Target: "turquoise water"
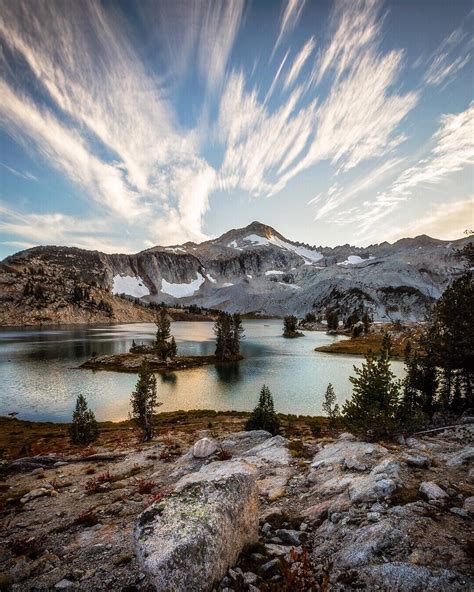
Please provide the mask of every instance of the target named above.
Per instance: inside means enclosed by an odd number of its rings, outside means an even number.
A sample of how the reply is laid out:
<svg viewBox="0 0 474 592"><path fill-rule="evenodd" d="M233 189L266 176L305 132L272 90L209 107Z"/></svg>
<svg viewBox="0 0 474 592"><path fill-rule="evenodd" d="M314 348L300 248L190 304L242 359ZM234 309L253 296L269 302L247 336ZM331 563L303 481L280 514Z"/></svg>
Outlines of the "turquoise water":
<svg viewBox="0 0 474 592"><path fill-rule="evenodd" d="M109 354L129 351L133 338L137 343L151 341L155 331L153 323L134 324L75 326L34 329L0 329L0 416L16 411L22 419L61 421L70 419L76 396L81 392L85 395L99 420L120 420L127 418L130 395L138 378L133 374L79 370L77 366L93 354ZM322 332L306 332L304 338L288 339L281 338L282 322L278 320L260 321L244 321L245 337L241 349L246 359L238 364L220 367L209 366L157 376L159 400L163 402L162 411L182 409L251 410L255 404L262 384L267 384L272 391L277 411L298 414L320 414L323 394L328 383L332 381L340 404L351 394L349 376L353 374L353 364L360 365L364 358L315 352L314 348L341 338L329 336ZM181 354L210 354L214 352L213 324L205 322L177 322L172 327ZM392 362L393 370L399 377L403 376L403 363Z"/></svg>

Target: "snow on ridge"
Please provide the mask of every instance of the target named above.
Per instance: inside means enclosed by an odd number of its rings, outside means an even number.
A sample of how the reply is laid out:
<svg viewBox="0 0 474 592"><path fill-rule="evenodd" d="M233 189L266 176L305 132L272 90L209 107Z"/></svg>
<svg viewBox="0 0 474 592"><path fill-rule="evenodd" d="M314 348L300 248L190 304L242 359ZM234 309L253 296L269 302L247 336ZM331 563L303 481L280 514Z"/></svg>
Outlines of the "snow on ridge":
<svg viewBox="0 0 474 592"><path fill-rule="evenodd" d="M125 294L133 297L140 298L151 293L144 283L143 279L139 276L123 276L118 274L114 276L113 281L112 294Z"/></svg>
<svg viewBox="0 0 474 592"><path fill-rule="evenodd" d="M176 246L178 247L165 247L165 250L170 251L174 252L172 253L186 252L186 250L182 247Z"/></svg>
<svg viewBox="0 0 474 592"><path fill-rule="evenodd" d="M233 241L227 245L230 248L234 248L234 249L242 251L243 249L237 246L237 242L235 240Z"/></svg>
<svg viewBox="0 0 474 592"><path fill-rule="evenodd" d="M300 286L293 284L291 284L283 282L278 282L278 284L291 288L296 289L300 289Z"/></svg>
<svg viewBox="0 0 474 592"><path fill-rule="evenodd" d="M273 275L282 275L286 272L278 270L277 270L269 270L264 272L266 276Z"/></svg>
<svg viewBox="0 0 474 592"><path fill-rule="evenodd" d="M251 234L241 240L244 242L251 243L251 245L245 245L248 246L266 246L273 245L283 249L291 251L302 258L308 265L320 260L324 257L320 252L312 250L303 246L297 246L283 240L275 236L271 236L270 238L263 237L255 234ZM236 240L232 242L236 244Z"/></svg>
<svg viewBox="0 0 474 592"><path fill-rule="evenodd" d="M337 265L344 266L351 265L355 265L366 262L367 261L375 259L375 257L370 255L368 259L361 258L360 256L356 255L350 255L345 261L337 263Z"/></svg>
<svg viewBox="0 0 474 592"><path fill-rule="evenodd" d="M191 296L196 292L205 281L205 278L198 272L196 272L196 279L191 281L190 283L171 283L162 278L162 284L161 291L177 298L181 298Z"/></svg>

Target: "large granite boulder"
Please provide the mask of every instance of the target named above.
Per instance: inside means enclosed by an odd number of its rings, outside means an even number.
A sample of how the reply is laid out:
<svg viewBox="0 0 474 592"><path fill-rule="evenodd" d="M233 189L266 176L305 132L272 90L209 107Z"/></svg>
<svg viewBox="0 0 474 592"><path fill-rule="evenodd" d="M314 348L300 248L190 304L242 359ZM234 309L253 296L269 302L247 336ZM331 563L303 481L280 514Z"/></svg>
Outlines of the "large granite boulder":
<svg viewBox="0 0 474 592"><path fill-rule="evenodd" d="M254 469L245 463L230 461L210 464L192 475L188 475L176 485L175 493L146 509L139 517L134 534L135 547L140 566L158 591L165 592L204 592L212 589L214 583L223 577L230 566L234 565L243 547L257 540L258 530L259 499Z"/></svg>

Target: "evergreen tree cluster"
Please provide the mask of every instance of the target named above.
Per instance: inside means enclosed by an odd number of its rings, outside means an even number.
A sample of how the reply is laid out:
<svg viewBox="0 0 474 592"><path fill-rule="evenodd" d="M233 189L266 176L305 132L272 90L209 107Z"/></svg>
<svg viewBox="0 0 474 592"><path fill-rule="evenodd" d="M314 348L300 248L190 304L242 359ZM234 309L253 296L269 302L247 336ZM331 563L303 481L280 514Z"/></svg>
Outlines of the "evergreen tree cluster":
<svg viewBox="0 0 474 592"><path fill-rule="evenodd" d="M284 317L283 337L296 337L303 336L303 334L297 330L298 324L298 320L296 316L292 315L289 315Z"/></svg>
<svg viewBox="0 0 474 592"><path fill-rule="evenodd" d="M177 345L174 336L171 335L171 323L166 308L162 307L159 311L155 323L157 327L156 336L153 346L154 349L162 360L169 358L173 359L177 354Z"/></svg>
<svg viewBox="0 0 474 592"><path fill-rule="evenodd" d="M337 309L328 309L326 312L326 318L327 326L328 330L334 331L338 329L339 325L339 314Z"/></svg>
<svg viewBox="0 0 474 592"><path fill-rule="evenodd" d="M240 352L240 342L244 335L244 331L240 315L221 312L216 321L214 327L214 332L216 336L216 346L215 355L218 361L223 362L238 359Z"/></svg>
<svg viewBox="0 0 474 592"><path fill-rule="evenodd" d="M278 434L279 428L279 421L274 409L274 404L270 389L264 384L260 392L259 401L246 423L245 428L247 431L260 429L268 431L273 435Z"/></svg>

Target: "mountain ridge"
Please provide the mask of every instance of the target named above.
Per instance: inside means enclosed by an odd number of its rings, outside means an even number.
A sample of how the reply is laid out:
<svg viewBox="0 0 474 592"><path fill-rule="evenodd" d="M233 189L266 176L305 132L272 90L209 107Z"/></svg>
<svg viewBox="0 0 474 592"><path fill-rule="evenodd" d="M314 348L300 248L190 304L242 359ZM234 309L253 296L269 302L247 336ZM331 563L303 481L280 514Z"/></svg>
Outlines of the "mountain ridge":
<svg viewBox="0 0 474 592"><path fill-rule="evenodd" d="M8 256L0 264L0 324L29 324L71 322L118 322L124 320L148 320L151 313L142 307L135 309L134 299L142 304L156 303L194 305L237 312L281 316L290 312L301 316L311 311L321 314L329 307L338 307L343 318L356 308L364 307L378 320L421 319L452 279L463 272L463 264L456 255L456 249L471 241L468 237L449 242L424 235L366 247L343 245L332 247L318 247L287 239L271 226L255 221L245 227L229 230L218 237L199 243L188 242L181 245L163 246L158 245L134 254L106 253L65 246L38 246Z"/></svg>

